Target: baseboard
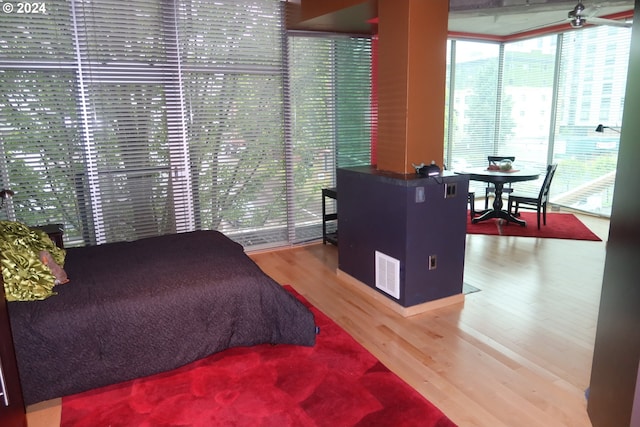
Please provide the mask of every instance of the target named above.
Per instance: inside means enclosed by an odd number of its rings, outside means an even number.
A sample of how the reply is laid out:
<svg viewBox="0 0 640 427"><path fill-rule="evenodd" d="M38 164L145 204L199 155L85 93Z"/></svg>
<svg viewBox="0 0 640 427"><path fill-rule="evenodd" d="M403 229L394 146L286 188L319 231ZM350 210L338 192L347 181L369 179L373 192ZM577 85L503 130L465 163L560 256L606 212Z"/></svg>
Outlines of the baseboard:
<svg viewBox="0 0 640 427"><path fill-rule="evenodd" d="M456 304L464 303L464 294L462 293L415 305L409 307L405 307L385 296L379 292L345 272L337 268L337 276L346 284L364 296L372 299L404 317L408 317L427 312L436 309Z"/></svg>

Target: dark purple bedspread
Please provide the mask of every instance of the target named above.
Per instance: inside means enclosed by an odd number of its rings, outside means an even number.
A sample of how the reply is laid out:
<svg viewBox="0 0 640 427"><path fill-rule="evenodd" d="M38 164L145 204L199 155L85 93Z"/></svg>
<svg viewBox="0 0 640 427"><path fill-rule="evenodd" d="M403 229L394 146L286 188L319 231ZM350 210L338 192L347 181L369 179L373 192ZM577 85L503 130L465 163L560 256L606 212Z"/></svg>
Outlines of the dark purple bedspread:
<svg viewBox="0 0 640 427"><path fill-rule="evenodd" d="M315 342L315 322L312 313L258 267L243 251L242 247L217 231L196 231L126 242L68 249L65 267L71 281L54 289L59 293L41 302L8 302L12 330L25 402L30 404L172 369L230 347L270 343L279 343L312 346Z"/></svg>

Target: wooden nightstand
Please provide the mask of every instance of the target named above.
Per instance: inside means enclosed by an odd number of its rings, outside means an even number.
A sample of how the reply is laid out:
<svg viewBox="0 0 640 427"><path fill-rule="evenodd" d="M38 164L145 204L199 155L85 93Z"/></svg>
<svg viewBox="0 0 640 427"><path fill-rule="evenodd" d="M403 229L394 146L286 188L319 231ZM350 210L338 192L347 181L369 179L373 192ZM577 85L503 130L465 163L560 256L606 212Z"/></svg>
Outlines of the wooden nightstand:
<svg viewBox="0 0 640 427"><path fill-rule="evenodd" d="M34 229L43 231L48 234L52 241L60 248L64 248L63 236L64 232L64 224L46 224L46 225L30 227Z"/></svg>

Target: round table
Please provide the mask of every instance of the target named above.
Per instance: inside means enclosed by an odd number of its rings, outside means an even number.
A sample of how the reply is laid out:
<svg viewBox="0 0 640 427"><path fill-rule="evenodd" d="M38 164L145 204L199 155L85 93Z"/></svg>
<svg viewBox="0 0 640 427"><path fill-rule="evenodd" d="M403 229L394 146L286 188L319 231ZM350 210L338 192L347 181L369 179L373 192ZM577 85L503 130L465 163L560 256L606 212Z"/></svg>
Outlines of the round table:
<svg viewBox="0 0 640 427"><path fill-rule="evenodd" d="M509 212L502 209L503 205L502 196L504 184L510 183L534 180L539 179L540 173L536 170L526 169L507 171L501 171L489 170L483 167L478 168L469 168L455 173L468 175L470 180L492 183L495 185L495 197L492 208L483 211L480 216L472 219L472 223L476 223L482 221L493 218L500 218L526 227L526 222L514 216Z"/></svg>

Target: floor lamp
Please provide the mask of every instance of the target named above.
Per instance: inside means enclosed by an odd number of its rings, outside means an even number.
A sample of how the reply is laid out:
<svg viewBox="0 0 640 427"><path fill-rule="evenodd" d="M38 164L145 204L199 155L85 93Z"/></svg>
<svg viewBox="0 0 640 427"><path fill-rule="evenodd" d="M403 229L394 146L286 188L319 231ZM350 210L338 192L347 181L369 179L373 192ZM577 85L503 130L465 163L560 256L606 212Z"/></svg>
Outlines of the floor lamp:
<svg viewBox="0 0 640 427"><path fill-rule="evenodd" d="M596 127L595 132L603 133L604 131L604 129L610 129L614 131L614 132L621 133L620 130L607 126L605 126L601 124L600 124Z"/></svg>

